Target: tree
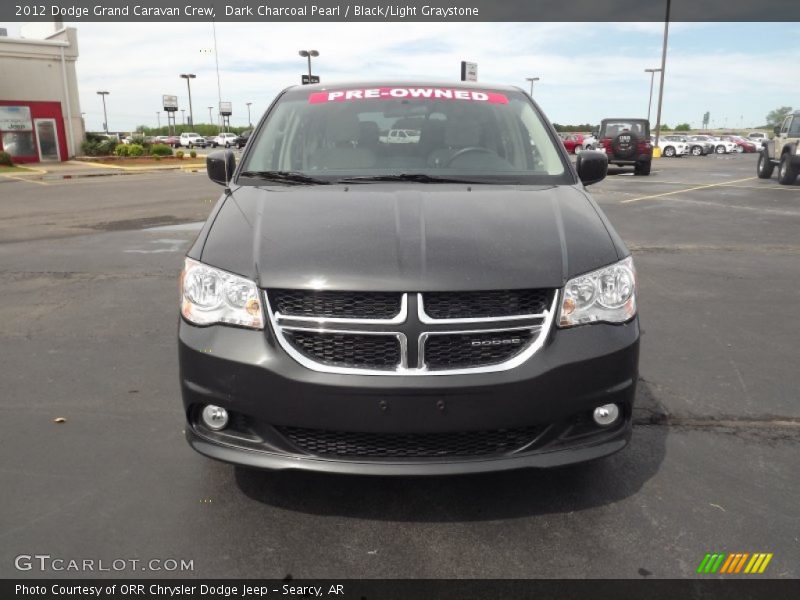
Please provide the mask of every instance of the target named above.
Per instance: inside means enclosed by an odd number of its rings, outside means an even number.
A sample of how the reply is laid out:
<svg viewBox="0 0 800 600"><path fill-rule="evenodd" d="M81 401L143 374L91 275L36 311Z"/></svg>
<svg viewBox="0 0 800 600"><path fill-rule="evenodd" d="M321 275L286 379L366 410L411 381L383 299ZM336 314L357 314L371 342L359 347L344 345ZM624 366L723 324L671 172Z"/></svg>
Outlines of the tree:
<svg viewBox="0 0 800 600"><path fill-rule="evenodd" d="M661 127L660 127L662 131L669 131L672 129L666 124L661 124Z"/></svg>
<svg viewBox="0 0 800 600"><path fill-rule="evenodd" d="M785 118L788 114L792 112L792 107L787 106L783 106L773 110L768 113L766 117L768 125L774 126L782 123Z"/></svg>
<svg viewBox="0 0 800 600"><path fill-rule="evenodd" d="M692 128L691 127L689 123L680 123L675 127L675 131L688 131Z"/></svg>

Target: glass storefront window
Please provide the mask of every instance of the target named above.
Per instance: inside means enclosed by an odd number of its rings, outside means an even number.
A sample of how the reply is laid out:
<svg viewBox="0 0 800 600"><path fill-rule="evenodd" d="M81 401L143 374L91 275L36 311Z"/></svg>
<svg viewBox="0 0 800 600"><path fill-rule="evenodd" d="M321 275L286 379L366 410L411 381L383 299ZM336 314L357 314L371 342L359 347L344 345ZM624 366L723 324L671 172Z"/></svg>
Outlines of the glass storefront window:
<svg viewBox="0 0 800 600"><path fill-rule="evenodd" d="M2 149L13 157L23 156L28 157L38 155L34 142L33 133L30 131L25 131L15 132L5 131L0 133L2 146Z"/></svg>

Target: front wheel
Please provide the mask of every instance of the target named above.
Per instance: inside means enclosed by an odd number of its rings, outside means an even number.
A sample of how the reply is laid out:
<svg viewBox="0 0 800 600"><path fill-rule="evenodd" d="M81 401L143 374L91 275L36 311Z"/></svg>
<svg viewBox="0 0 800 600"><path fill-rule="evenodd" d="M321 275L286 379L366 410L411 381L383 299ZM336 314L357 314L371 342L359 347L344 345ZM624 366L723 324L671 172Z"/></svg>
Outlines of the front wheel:
<svg viewBox="0 0 800 600"><path fill-rule="evenodd" d="M742 146L737 146L736 151L738 153L744 153L744 147Z"/></svg>
<svg viewBox="0 0 800 600"><path fill-rule="evenodd" d="M691 154L694 156L698 156L702 155L702 148L699 146L693 146L691 150Z"/></svg>
<svg viewBox="0 0 800 600"><path fill-rule="evenodd" d="M715 150L716 153L718 154L722 154L726 153L726 150L724 145L718 145Z"/></svg>
<svg viewBox="0 0 800 600"><path fill-rule="evenodd" d="M663 155L666 157L674 157L676 154L675 148L671 146L667 146L663 151Z"/></svg>
<svg viewBox="0 0 800 600"><path fill-rule="evenodd" d="M769 179L772 175L774 168L774 166L769 157L766 151L762 151L759 156L757 167L757 176L762 179Z"/></svg>
<svg viewBox="0 0 800 600"><path fill-rule="evenodd" d="M790 163L791 158L789 153L784 153L782 156L779 167L779 173L778 180L781 185L790 185L794 183L798 175L798 168Z"/></svg>

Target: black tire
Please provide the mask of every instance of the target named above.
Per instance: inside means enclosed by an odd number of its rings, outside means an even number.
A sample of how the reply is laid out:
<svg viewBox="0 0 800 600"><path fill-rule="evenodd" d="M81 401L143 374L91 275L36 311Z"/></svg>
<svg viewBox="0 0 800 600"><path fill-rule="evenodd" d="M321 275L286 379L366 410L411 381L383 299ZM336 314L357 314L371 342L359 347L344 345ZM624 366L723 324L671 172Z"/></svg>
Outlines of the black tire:
<svg viewBox="0 0 800 600"><path fill-rule="evenodd" d="M718 154L725 154L726 152L725 146L723 145L718 145L717 147L716 145L715 152Z"/></svg>
<svg viewBox="0 0 800 600"><path fill-rule="evenodd" d="M674 147L670 146L666 146L663 152L663 156L668 157L675 157L676 153L676 151Z"/></svg>
<svg viewBox="0 0 800 600"><path fill-rule="evenodd" d="M650 175L651 169L651 162L644 163L636 163L634 170L634 175L643 176Z"/></svg>
<svg viewBox="0 0 800 600"><path fill-rule="evenodd" d="M697 145L691 147L691 154L694 156L700 156L703 154L703 150L701 146Z"/></svg>
<svg viewBox="0 0 800 600"><path fill-rule="evenodd" d="M798 175L798 170L797 166L793 165L790 160L790 153L787 152L782 155L779 167L778 182L783 185L790 185L794 183Z"/></svg>
<svg viewBox="0 0 800 600"><path fill-rule="evenodd" d="M767 150L760 152L758 161L757 166L757 176L762 179L767 179L771 178L774 169L774 165L771 161L769 157Z"/></svg>

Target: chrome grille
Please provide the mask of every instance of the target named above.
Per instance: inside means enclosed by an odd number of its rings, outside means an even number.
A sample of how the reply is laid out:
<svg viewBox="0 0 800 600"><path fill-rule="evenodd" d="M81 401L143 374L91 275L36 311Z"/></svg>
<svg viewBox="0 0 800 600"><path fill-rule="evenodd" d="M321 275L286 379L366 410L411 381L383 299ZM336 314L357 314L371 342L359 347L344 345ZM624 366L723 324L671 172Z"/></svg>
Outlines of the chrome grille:
<svg viewBox="0 0 800 600"><path fill-rule="evenodd" d="M507 454L530 444L540 432L540 428L534 427L481 431L422 433L343 432L291 427L276 427L291 443L307 453L323 456L371 458L428 458L445 457L449 458L487 456Z"/></svg>
<svg viewBox="0 0 800 600"><path fill-rule="evenodd" d="M519 330L506 330L495 332L482 332L428 335L424 343L424 361L427 368L436 370L468 367L478 365L493 365L502 363L521 353L529 344L536 331L531 329L521 329Z"/></svg>
<svg viewBox="0 0 800 600"><path fill-rule="evenodd" d="M270 300L275 311L281 315L290 316L325 318L369 319L392 319L400 313L403 294L399 293L298 290L277 289L269 292Z"/></svg>
<svg viewBox="0 0 800 600"><path fill-rule="evenodd" d="M552 290L532 289L521 290L498 290L467 292L436 292L424 294L424 305L425 313L432 319L498 318L513 316L539 314L547 309L552 294Z"/></svg>
<svg viewBox="0 0 800 600"><path fill-rule="evenodd" d="M287 340L301 353L311 359L327 365L349 368L359 368L391 370L400 364L401 356L400 342L396 336L388 335L366 335L347 333L321 333L311 330L289 330L284 331Z"/></svg>
<svg viewBox="0 0 800 600"><path fill-rule="evenodd" d="M271 290L265 294L270 321L278 342L291 357L310 369L323 372L384 375L430 375L463 374L506 370L521 364L542 347L551 328L557 304L557 290L535 290L468 292L403 293L317 292L282 290Z"/></svg>

